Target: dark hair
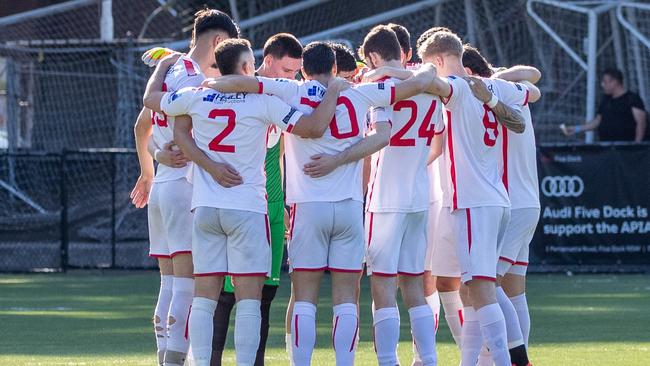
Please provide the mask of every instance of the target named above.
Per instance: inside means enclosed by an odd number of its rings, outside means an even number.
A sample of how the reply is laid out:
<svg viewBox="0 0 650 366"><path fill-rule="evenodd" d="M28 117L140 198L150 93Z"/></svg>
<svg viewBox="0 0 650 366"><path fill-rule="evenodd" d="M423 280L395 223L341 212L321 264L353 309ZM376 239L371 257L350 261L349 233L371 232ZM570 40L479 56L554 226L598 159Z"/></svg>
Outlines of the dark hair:
<svg viewBox="0 0 650 366"><path fill-rule="evenodd" d="M394 31L396 35L402 51L406 56L411 49L410 40L410 34L407 29L403 26L398 24L393 23L389 23L387 26Z"/></svg>
<svg viewBox="0 0 650 366"><path fill-rule="evenodd" d="M426 40L435 33L438 32L446 32L453 33L449 28L443 27L432 27L427 30L419 36L416 42L416 49L419 49Z"/></svg>
<svg viewBox="0 0 650 366"><path fill-rule="evenodd" d="M336 61L335 52L329 44L325 42L318 41L316 42L312 42L305 46L303 53L303 69L307 75L326 75L331 73Z"/></svg>
<svg viewBox="0 0 650 366"><path fill-rule="evenodd" d="M270 54L272 56L276 59L280 59L288 55L291 58L298 59L302 57L303 49L302 45L294 35L287 33L279 33L272 36L265 42L263 50L263 56L265 57Z"/></svg>
<svg viewBox="0 0 650 366"><path fill-rule="evenodd" d="M341 43L330 43L330 46L334 49L335 53L337 68L338 72L345 71L343 72L355 71L357 67L355 57L353 51L345 45Z"/></svg>
<svg viewBox="0 0 650 366"><path fill-rule="evenodd" d="M385 25L377 25L371 29L369 33L365 37L362 45L359 49L358 54L362 59L367 60L371 52L374 52L380 55L385 61L400 60L400 45L395 32Z"/></svg>
<svg viewBox="0 0 650 366"><path fill-rule="evenodd" d="M478 49L466 43L463 47L464 51L463 53L462 60L463 66L469 68L473 74L488 78L492 76L493 72L492 71L491 66L478 50Z"/></svg>
<svg viewBox="0 0 650 366"><path fill-rule="evenodd" d="M619 69L613 68L606 68L602 73L603 76L607 75L612 78L616 80L621 84L623 84L624 78L623 74Z"/></svg>
<svg viewBox="0 0 650 366"><path fill-rule="evenodd" d="M449 54L461 58L463 53L463 46L461 40L456 34L444 31L439 31L431 35L421 46L418 50L418 54L421 59L423 59L427 56L431 56Z"/></svg>
<svg viewBox="0 0 650 366"><path fill-rule="evenodd" d="M248 40L244 39L233 38L224 41L218 44L215 50L215 56L218 69L222 75L226 75L235 74L241 55L246 52L252 52L250 44Z"/></svg>
<svg viewBox="0 0 650 366"><path fill-rule="evenodd" d="M206 9L208 8L197 11L195 15L192 37L192 43L194 44L197 38L206 32L212 30L220 30L226 32L230 38L238 38L240 33L238 27L230 17L224 12L214 9Z"/></svg>

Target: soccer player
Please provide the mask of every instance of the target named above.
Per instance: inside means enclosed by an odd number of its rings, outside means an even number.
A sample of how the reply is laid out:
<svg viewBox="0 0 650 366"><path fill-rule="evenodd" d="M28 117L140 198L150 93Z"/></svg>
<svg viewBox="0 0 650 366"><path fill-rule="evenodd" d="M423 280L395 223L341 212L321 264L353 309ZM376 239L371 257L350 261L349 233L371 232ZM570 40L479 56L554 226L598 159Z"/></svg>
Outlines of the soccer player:
<svg viewBox="0 0 650 366"><path fill-rule="evenodd" d="M462 354L461 365L475 365L483 342L487 345L497 366L511 366L508 349L504 316L496 300L496 282L497 247L509 218L509 201L499 173L499 151L496 147L500 124L518 133L522 133L525 128L523 117L507 105L517 101L524 105L525 91L505 82L497 84L494 88L507 103L501 102L495 94L488 100L478 100L472 94L471 84L481 81L463 78L468 76L462 64L463 47L459 38L454 33L439 31L430 36L417 51L424 62L433 62L438 68L439 74L447 78L437 78L432 87L443 99L447 113L447 138L449 166L452 189L452 213L462 280L467 286L469 296L463 299L465 305L462 332ZM477 128L476 121L481 121L481 128ZM498 111L500 119L494 118Z"/></svg>
<svg viewBox="0 0 650 366"><path fill-rule="evenodd" d="M337 69L337 76L345 79L351 82L353 82L357 72L357 62L352 51L345 45L341 43L329 43L335 52Z"/></svg>
<svg viewBox="0 0 650 366"><path fill-rule="evenodd" d="M511 358L514 364L528 364L527 347L530 320L528 315L526 302L519 301L525 285L525 274L528 258L528 246L533 236L539 217L540 210L536 161L535 139L530 110L527 102L536 102L540 96L539 90L531 83L526 80L517 80L524 82L528 92L526 102L521 109L526 123L526 130L521 134L515 134L502 127L501 152L501 161L503 168L503 182L507 190L511 203L511 216L502 240L497 271L497 299L505 316ZM464 45L463 63L469 74L489 78L493 76L492 68L475 47ZM539 79L539 71L531 67L517 66L511 69L502 71L498 76L527 78L535 81ZM482 350L479 365L491 365L491 359ZM510 281L503 286L503 277L511 271L518 271L509 276ZM516 293L515 297L509 295L506 290ZM517 305L512 302L513 297Z"/></svg>
<svg viewBox="0 0 650 366"><path fill-rule="evenodd" d="M141 174L130 196L137 207L143 207L149 199L148 216L151 248L150 256L158 258L161 274L161 286L154 316L154 325L157 339L158 363L166 365L183 365L188 349L188 341L185 335L186 322L193 295L194 286L191 251L191 224L192 216L190 209L192 186L188 179L192 167L173 142L174 118L163 113L154 113L148 118L149 110L143 107L135 127L136 143L141 169ZM225 39L238 37L239 30L230 17L221 11L206 9L196 13L193 29L193 46L188 54L180 57L168 73L162 86L163 90L175 91L184 87L200 85L204 78L202 70L208 70L214 63L214 47ZM152 183L153 167L151 156L160 162ZM149 156L147 146L156 146L163 149L154 148ZM152 142L147 142L153 130Z"/></svg>
<svg viewBox="0 0 650 366"><path fill-rule="evenodd" d="M375 133L363 139L367 109L372 105L386 106L421 92L432 77L425 69L422 76L394 87L391 83L362 84L343 92L339 100L335 118L330 124L329 130L321 139L304 139L287 136L287 199L292 208L289 254L295 301L292 317L293 361L296 365L310 365L316 334L316 308L320 283L324 270L329 269L332 273L334 314L333 325L333 341L338 365L353 364L358 320L356 301L364 250L362 211L361 159L388 144L389 130L388 119L375 122ZM319 104L325 90L324 86L336 72L334 52L326 42L316 42L306 46L303 55L303 73L309 81L302 83L264 79L249 79L238 77L216 79L210 86L223 91L261 91L277 95L305 111L309 111Z"/></svg>
<svg viewBox="0 0 650 366"><path fill-rule="evenodd" d="M270 235L268 223L265 183L263 171L268 127L272 124L286 131L305 137L321 137L334 113L339 92L348 85L341 79L331 79L321 104L309 115L303 114L275 97L245 93L225 94L202 88L188 88L172 93L153 92L161 86L165 71L162 63L150 78L144 100L146 106L170 115L188 115L192 118L177 119L174 134L175 140L184 152L197 166L194 172L194 188L192 204L194 215L192 248L194 253L195 291L189 323L189 333L196 364L206 366L210 363L212 344L213 317L224 276L230 273L235 281L236 312L235 333L235 348L238 365L253 365L260 341L261 314L260 310L263 284L270 271ZM214 52L221 75L239 74L254 75L254 57L248 40L232 39L218 45ZM241 172L241 183L223 186L216 178L215 161L225 164L230 171Z"/></svg>
<svg viewBox="0 0 650 366"><path fill-rule="evenodd" d="M262 326L259 346L255 362L256 366L264 365L264 357L269 328L270 307L279 286L281 265L284 254L285 220L285 200L283 188L283 173L281 168L284 152L282 133L274 126L270 126L267 142L267 150L265 162L266 186L271 237L271 248L272 266L271 275L265 282L262 294ZM264 57L263 62L256 74L265 77L294 79L296 74L300 71L302 64L302 46L295 36L285 33L279 33L269 38L264 45L263 52ZM212 366L220 365L228 330L230 315L235 303L234 290L230 275L224 279L224 288L220 295L214 318L213 352L211 362Z"/></svg>

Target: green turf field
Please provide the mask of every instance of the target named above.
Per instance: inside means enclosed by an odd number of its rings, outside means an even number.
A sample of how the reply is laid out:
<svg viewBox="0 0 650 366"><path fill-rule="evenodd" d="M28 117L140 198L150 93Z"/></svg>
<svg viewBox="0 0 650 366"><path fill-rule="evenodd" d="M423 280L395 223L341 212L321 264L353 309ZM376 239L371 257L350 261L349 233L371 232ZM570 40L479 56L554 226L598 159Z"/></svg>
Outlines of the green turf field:
<svg viewBox="0 0 650 366"><path fill-rule="evenodd" d="M155 343L150 320L157 292L158 276L153 272L134 272L116 273L81 272L69 274L0 275L0 365L155 365L154 351ZM563 275L533 275L528 282L533 326L531 337L531 359L536 366L553 365L650 365L650 275L582 275L570 277ZM286 365L283 330L284 308L288 295L287 286L283 286L273 308L267 358L269 365ZM333 365L333 355L330 349L331 305L329 297L325 296L320 306L318 342L313 365ZM371 322L368 283L363 279L361 341L357 354L357 365L376 365L370 336ZM440 365L458 365L458 354L443 319L440 326L438 349ZM402 308L402 342L399 348L402 365L409 365L411 352L407 316ZM226 353L224 365L234 365L234 353ZM232 338L228 344L232 351Z"/></svg>

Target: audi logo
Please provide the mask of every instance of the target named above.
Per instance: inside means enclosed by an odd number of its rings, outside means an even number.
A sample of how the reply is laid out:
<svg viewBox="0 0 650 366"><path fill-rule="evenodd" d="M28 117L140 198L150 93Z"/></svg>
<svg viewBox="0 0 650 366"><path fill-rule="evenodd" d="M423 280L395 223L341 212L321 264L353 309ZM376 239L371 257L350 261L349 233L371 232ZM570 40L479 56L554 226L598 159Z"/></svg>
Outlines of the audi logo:
<svg viewBox="0 0 650 366"><path fill-rule="evenodd" d="M584 192L584 182L579 176L545 176L541 182L541 189L543 194L548 197L578 197Z"/></svg>

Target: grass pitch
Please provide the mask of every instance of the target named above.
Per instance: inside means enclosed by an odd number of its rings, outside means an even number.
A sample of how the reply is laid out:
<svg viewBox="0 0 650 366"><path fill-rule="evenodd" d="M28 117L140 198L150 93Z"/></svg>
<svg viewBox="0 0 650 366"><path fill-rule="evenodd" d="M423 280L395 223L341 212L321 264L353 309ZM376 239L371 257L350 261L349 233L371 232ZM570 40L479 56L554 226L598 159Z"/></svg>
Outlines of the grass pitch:
<svg viewBox="0 0 650 366"><path fill-rule="evenodd" d="M0 275L0 365L155 365L155 342L151 321L159 280L156 272L75 272L66 274ZM530 348L531 361L536 365L628 365L650 365L650 276L644 275L533 275L529 277L528 294L533 325ZM285 353L283 324L288 291L288 278L285 277L273 307L266 365L288 365ZM334 365L331 347L331 300L328 295L330 282L327 276L322 291L323 296L319 308L318 342L313 361L313 365ZM362 285L361 341L356 356L357 365L376 365L371 339L370 299L367 278ZM458 365L459 355L443 318L438 335L439 365ZM399 352L402 365L410 365L411 351L408 317L402 305L402 324ZM232 327L223 364L234 365Z"/></svg>

